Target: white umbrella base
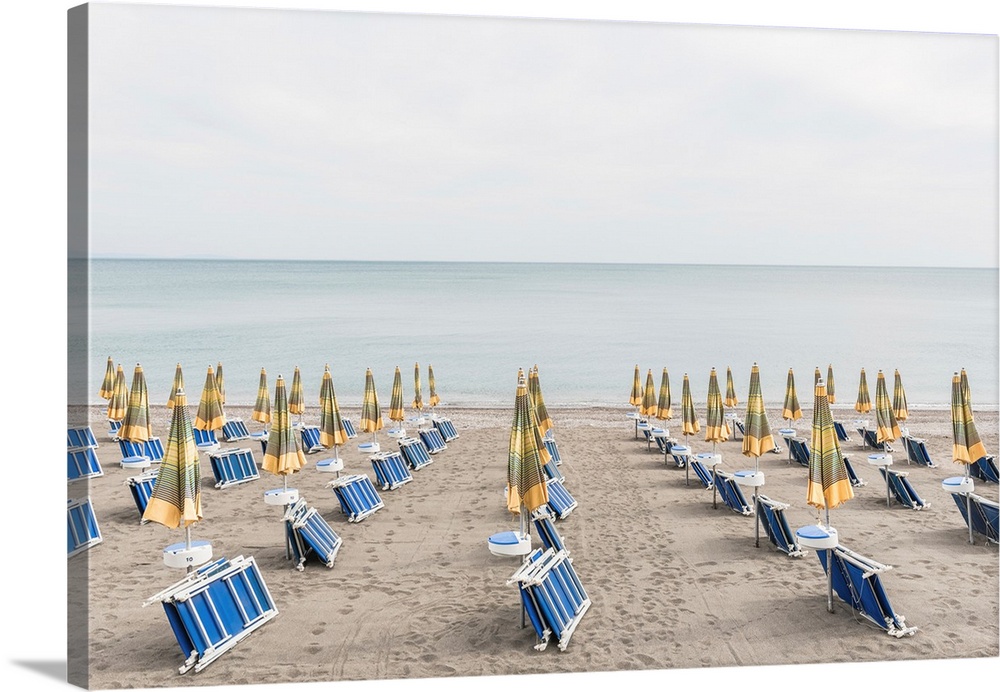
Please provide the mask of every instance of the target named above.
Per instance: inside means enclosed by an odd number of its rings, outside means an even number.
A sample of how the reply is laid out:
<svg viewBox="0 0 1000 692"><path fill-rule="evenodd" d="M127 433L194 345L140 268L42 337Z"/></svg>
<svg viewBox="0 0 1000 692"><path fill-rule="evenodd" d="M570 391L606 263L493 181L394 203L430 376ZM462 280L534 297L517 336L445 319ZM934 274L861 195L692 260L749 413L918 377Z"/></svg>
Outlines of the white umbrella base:
<svg viewBox="0 0 1000 692"><path fill-rule="evenodd" d="M189 548L184 542L171 545L163 550L163 561L166 566L174 568L186 568L199 566L209 561L213 555L211 543L203 540L192 541Z"/></svg>
<svg viewBox="0 0 1000 692"><path fill-rule="evenodd" d="M265 504L279 506L283 506L291 504L297 501L299 496L297 488L279 488L266 491L264 494L264 500Z"/></svg>
<svg viewBox="0 0 1000 692"><path fill-rule="evenodd" d="M488 540L488 548L493 555L504 557L518 557L526 555L531 552L531 538L529 534L521 535L514 531L508 531L491 535Z"/></svg>

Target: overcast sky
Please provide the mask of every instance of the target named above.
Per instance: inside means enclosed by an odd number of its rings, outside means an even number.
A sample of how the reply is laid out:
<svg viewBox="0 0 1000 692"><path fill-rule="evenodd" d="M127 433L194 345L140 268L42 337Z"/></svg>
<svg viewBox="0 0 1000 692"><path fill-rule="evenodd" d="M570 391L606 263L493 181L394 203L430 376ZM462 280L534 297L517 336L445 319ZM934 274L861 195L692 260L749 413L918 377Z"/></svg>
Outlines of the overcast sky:
<svg viewBox="0 0 1000 692"><path fill-rule="evenodd" d="M93 256L130 256L339 259L997 266L997 38L981 35L708 26L627 22L488 18L93 4L90 21L90 249Z"/></svg>

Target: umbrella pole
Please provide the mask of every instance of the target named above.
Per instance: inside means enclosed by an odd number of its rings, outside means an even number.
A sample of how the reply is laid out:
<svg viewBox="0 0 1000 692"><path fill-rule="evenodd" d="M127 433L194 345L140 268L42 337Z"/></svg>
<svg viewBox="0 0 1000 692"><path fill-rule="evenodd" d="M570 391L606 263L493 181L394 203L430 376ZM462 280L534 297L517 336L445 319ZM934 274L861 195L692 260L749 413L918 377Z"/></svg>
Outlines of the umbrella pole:
<svg viewBox="0 0 1000 692"><path fill-rule="evenodd" d="M968 522L969 528L969 542L974 545L974 541L972 528L971 500L969 492L965 493L967 507L966 516L970 518ZM970 473L969 464L965 464L965 470L966 480L969 480Z"/></svg>
<svg viewBox="0 0 1000 692"><path fill-rule="evenodd" d="M827 611L830 613L834 613L832 595L833 590L832 585L832 575L833 565L832 561L833 557L833 550L828 548L827 553Z"/></svg>
<svg viewBox="0 0 1000 692"><path fill-rule="evenodd" d="M526 534L525 510L522 503L519 512L520 538L523 538ZM520 625L522 629L526 627L526 609L522 598L520 605ZM526 562L529 556L525 555L522 558L522 564Z"/></svg>
<svg viewBox="0 0 1000 692"><path fill-rule="evenodd" d="M186 549L190 550L191 546L191 533L190 526L185 526L185 545ZM194 568L192 565L187 565L187 573L192 572Z"/></svg>
<svg viewBox="0 0 1000 692"><path fill-rule="evenodd" d="M717 509L717 485L716 464L713 463L712 467L713 481L713 509ZM712 449L714 455L715 451L716 443L714 441Z"/></svg>

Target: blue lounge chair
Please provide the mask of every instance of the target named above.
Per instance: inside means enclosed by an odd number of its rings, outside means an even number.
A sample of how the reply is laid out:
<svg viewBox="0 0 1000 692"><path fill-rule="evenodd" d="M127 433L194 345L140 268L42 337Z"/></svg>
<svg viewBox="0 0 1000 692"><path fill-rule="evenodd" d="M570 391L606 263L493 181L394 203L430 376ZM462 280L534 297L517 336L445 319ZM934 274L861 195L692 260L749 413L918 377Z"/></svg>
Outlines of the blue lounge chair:
<svg viewBox="0 0 1000 692"><path fill-rule="evenodd" d="M936 464L931 460L924 440L903 435L902 439L906 452L908 461L929 467L936 467Z"/></svg>
<svg viewBox="0 0 1000 692"><path fill-rule="evenodd" d="M428 449L422 440L418 438L401 438L398 442L400 452L413 470L418 470L433 462Z"/></svg>
<svg viewBox="0 0 1000 692"><path fill-rule="evenodd" d="M311 507L300 497L296 502L287 506L283 518L286 528L286 536L298 571L303 571L307 557L314 555L329 568L333 567L336 556L342 544L342 539L323 518L316 509Z"/></svg>
<svg viewBox="0 0 1000 692"><path fill-rule="evenodd" d="M986 482L1000 483L1000 474L998 474L998 469L995 457L988 455L981 458L970 466L970 475Z"/></svg>
<svg viewBox="0 0 1000 692"><path fill-rule="evenodd" d="M360 522L378 510L384 507L384 503L378 494L369 477L364 474L353 474L339 477L326 484L331 488L338 499L341 509L346 516L349 522Z"/></svg>
<svg viewBox="0 0 1000 692"><path fill-rule="evenodd" d="M859 487L867 485L867 482L860 478L855 471L847 455L842 455L842 459L844 463L851 485L855 487Z"/></svg>
<svg viewBox="0 0 1000 692"><path fill-rule="evenodd" d="M413 479L408 465L399 452L379 452L370 457L371 462L379 485L383 490L394 490L412 481Z"/></svg>
<svg viewBox="0 0 1000 692"><path fill-rule="evenodd" d="M73 481L85 478L93 478L103 476L103 471L96 454L95 447L82 447L80 448L70 448L67 453L68 463L68 481Z"/></svg>
<svg viewBox="0 0 1000 692"><path fill-rule="evenodd" d="M775 501L764 495L758 493L757 500L760 510L758 517L760 523L772 544L790 557L800 557L803 553L795 538L795 534L790 528L784 515L784 511L789 505Z"/></svg>
<svg viewBox="0 0 1000 692"><path fill-rule="evenodd" d="M542 544L545 549L552 549L556 551L564 550L568 553L561 537L555 527L553 515L547 506L543 505L532 513L531 519Z"/></svg>
<svg viewBox="0 0 1000 692"><path fill-rule="evenodd" d="M877 440L877 431L864 428L858 428L858 433L862 435L863 447L869 447L880 451L884 451L890 453L894 451L889 442L879 443Z"/></svg>
<svg viewBox="0 0 1000 692"><path fill-rule="evenodd" d="M341 418L344 429L346 435L348 439L353 439L357 437L357 433L353 423L347 418Z"/></svg>
<svg viewBox="0 0 1000 692"><path fill-rule="evenodd" d="M221 489L259 479L259 471L251 449L241 448L227 448L208 454L213 474L216 480L214 488Z"/></svg>
<svg viewBox="0 0 1000 692"><path fill-rule="evenodd" d="M122 425L122 421L118 420L119 421L108 419L109 431L109 439L112 441L118 441L119 437L118 434Z"/></svg>
<svg viewBox="0 0 1000 692"><path fill-rule="evenodd" d="M844 442L849 442L850 439L843 424L840 422L834 421L834 427L839 441Z"/></svg>
<svg viewBox="0 0 1000 692"><path fill-rule="evenodd" d="M157 437L153 437L149 440L144 442L132 442L122 439L119 440L119 445L122 455L123 460L132 459L140 457L144 457L154 463L158 463L162 461L164 452L161 440Z"/></svg>
<svg viewBox="0 0 1000 692"><path fill-rule="evenodd" d="M808 468L810 461L810 449L808 444L805 440L798 438L791 437L787 439L789 447L791 458L801 465Z"/></svg>
<svg viewBox="0 0 1000 692"><path fill-rule="evenodd" d="M1000 504L973 493L968 494L969 503L967 507L966 495L961 493L951 493L967 525L976 533L983 535L989 541L995 544L1000 544Z"/></svg>
<svg viewBox="0 0 1000 692"><path fill-rule="evenodd" d="M517 584L523 605L535 631L538 641L533 648L540 651L545 649L550 638L554 635L559 649L563 652L591 603L566 551L543 550L535 549L527 558L518 570L507 580L508 584Z"/></svg>
<svg viewBox="0 0 1000 692"><path fill-rule="evenodd" d="M190 670L200 671L251 633L276 616L278 612L253 557L238 556L230 560L223 558L202 566L178 582L144 602L143 606L161 602L185 660L178 670L182 674Z"/></svg>
<svg viewBox="0 0 1000 692"><path fill-rule="evenodd" d="M557 466L562 464L561 455L559 451L558 446L554 438L548 437L543 438L543 443L550 456L551 459Z"/></svg>
<svg viewBox="0 0 1000 692"><path fill-rule="evenodd" d="M427 448L430 454L435 454L446 449L447 446L440 432L434 427L429 429L422 429L418 431L421 439Z"/></svg>
<svg viewBox="0 0 1000 692"><path fill-rule="evenodd" d="M561 483L566 479L554 461L550 459L543 466L543 470L548 478L558 481Z"/></svg>
<svg viewBox="0 0 1000 692"><path fill-rule="evenodd" d="M91 427L88 425L68 428L67 439L67 447L70 449L76 448L91 447L96 448L99 446L95 436Z"/></svg>
<svg viewBox="0 0 1000 692"><path fill-rule="evenodd" d="M219 448L219 443L215 431L203 431L192 427L194 439L199 451L213 451Z"/></svg>
<svg viewBox="0 0 1000 692"><path fill-rule="evenodd" d="M72 557L102 542L103 538L89 497L81 499L68 500L67 510L68 526L68 557Z"/></svg>
<svg viewBox="0 0 1000 692"><path fill-rule="evenodd" d="M546 482L548 497L548 506L554 514L557 519L564 519L579 505L576 501L565 488L561 482L549 478Z"/></svg>
<svg viewBox="0 0 1000 692"><path fill-rule="evenodd" d="M144 524L148 521L143 519L143 515L150 499L152 495L156 479L158 475L158 471L148 471L138 476L127 478L125 482L129 489L138 511L140 519L140 524Z"/></svg>
<svg viewBox="0 0 1000 692"><path fill-rule="evenodd" d="M700 460L696 457L692 457L690 463L690 468L694 470L698 478L706 489L712 489L715 482L712 471Z"/></svg>
<svg viewBox="0 0 1000 692"><path fill-rule="evenodd" d="M753 505L748 503L740 487L735 481L732 475L717 469L715 475L715 483L720 497L728 508L736 512L745 516L749 516L754 513L754 509Z"/></svg>
<svg viewBox="0 0 1000 692"><path fill-rule="evenodd" d="M250 433L242 419L238 418L227 419L221 430L223 439L227 442L233 442L246 439L250 439Z"/></svg>
<svg viewBox="0 0 1000 692"><path fill-rule="evenodd" d="M446 418L433 418L433 426L439 431L442 437L445 442L450 442L459 436L455 429L451 420Z"/></svg>
<svg viewBox="0 0 1000 692"><path fill-rule="evenodd" d="M300 429L301 442L302 448L305 453L309 454L321 451L325 449L320 442L320 431L318 426L302 426Z"/></svg>
<svg viewBox="0 0 1000 692"><path fill-rule="evenodd" d="M880 580L880 574L892 568L864 557L842 546L838 546L830 550L816 550L824 571L830 570L826 556L832 552L832 586L837 595L855 611L873 624L895 637L911 636L917 631L917 627L906 627L904 618L893 611Z"/></svg>
<svg viewBox="0 0 1000 692"><path fill-rule="evenodd" d="M930 505L928 504L917 493L907 478L907 473L894 470L884 466L880 466L879 470L882 475L887 481L892 492L898 502L911 509L917 510L921 510Z"/></svg>

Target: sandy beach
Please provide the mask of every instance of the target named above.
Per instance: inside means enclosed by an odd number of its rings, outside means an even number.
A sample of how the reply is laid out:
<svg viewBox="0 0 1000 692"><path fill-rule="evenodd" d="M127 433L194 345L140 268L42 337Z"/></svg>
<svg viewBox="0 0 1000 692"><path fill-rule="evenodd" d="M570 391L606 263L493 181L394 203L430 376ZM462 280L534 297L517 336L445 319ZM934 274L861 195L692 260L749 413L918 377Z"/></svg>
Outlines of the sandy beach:
<svg viewBox="0 0 1000 692"><path fill-rule="evenodd" d="M761 532L760 548L754 546L754 519L729 510L682 469L637 438L626 408L551 409L566 487L580 505L556 525L592 603L564 653L553 645L536 652L534 630L521 627L516 587L505 584L518 562L489 554L487 536L517 526L503 501L511 410L443 409L460 434L409 485L380 493L386 506L360 523L348 523L316 462L328 453L309 454L309 465L289 481L345 541L331 569L312 559L300 573L286 558L280 508L264 504L262 493L282 483L263 471L259 480L217 490L206 456L202 455L204 520L193 528L193 537L212 541L215 557L254 556L280 614L199 673L177 674L183 658L160 604L142 608L142 602L184 575L163 565L161 549L183 539L183 532L141 522L125 480L136 473L119 467L119 447L108 439L101 407L89 409L105 475L90 482L89 492L104 539L85 555L90 572L90 687L100 689L502 675L524 672L579 672L998 657L998 549L979 536L969 545L966 524L940 481L963 472L951 459L951 424L948 410L914 411L907 423L912 434L925 439L936 468L908 465L899 442L894 457L929 506L920 512L886 502L885 485L854 430L843 448L867 484L830 517L846 547L893 568L881 577L893 607L918 633L898 640L858 618L835 595L833 615L826 612L825 575L814 551L793 559L775 549ZM817 512L805 504L806 470L782 453L761 457L768 497L791 505L785 513L793 529L816 521ZM727 472L754 467L735 439L718 446ZM373 473L369 460L357 450L358 438L340 450L346 473ZM988 451L998 450L997 412L976 412L976 422ZM152 406L154 433L165 439L169 427L166 408ZM228 407L227 416L241 418L255 431L248 407ZM998 486L979 482L976 493L997 501ZM688 440L696 453L712 450L700 434ZM849 424L856 417L852 409L834 408L834 417ZM253 449L258 464L263 457L256 441L230 445ZM808 437L811 410L794 427ZM303 419L313 425L319 413L314 407ZM670 434L680 439L677 410ZM396 445L380 432L383 450ZM342 409L356 423L358 410Z"/></svg>

